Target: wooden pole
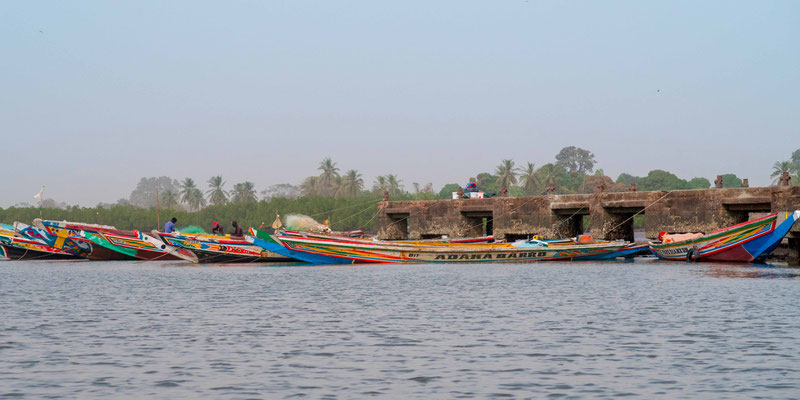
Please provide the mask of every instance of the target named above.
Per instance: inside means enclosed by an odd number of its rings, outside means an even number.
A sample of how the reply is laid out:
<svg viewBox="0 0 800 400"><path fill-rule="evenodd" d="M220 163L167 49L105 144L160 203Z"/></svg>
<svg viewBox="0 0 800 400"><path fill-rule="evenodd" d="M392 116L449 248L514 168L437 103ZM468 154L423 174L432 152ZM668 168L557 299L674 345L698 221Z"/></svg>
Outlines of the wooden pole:
<svg viewBox="0 0 800 400"><path fill-rule="evenodd" d="M42 208L43 210L43 205L44 191L45 187L43 184L42 188L41 195L39 199L40 201L40 219L43 219L43 213Z"/></svg>
<svg viewBox="0 0 800 400"><path fill-rule="evenodd" d="M160 215L159 210L160 206L159 201L159 191L157 187L156 188L156 202L157 210L156 208L157 214L157 223L156 230L158 230L160 226Z"/></svg>

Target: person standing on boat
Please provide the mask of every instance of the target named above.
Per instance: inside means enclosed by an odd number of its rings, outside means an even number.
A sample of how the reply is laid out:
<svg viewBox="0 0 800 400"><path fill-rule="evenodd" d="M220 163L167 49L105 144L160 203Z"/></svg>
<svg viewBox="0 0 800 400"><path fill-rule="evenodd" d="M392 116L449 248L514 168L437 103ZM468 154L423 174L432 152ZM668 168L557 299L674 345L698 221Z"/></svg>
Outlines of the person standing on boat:
<svg viewBox="0 0 800 400"><path fill-rule="evenodd" d="M234 229L234 230L231 234L231 236L244 236L242 228L238 226L238 224L236 220L232 221L232 225Z"/></svg>
<svg viewBox="0 0 800 400"><path fill-rule="evenodd" d="M224 235L224 231L222 226L218 224L218 222L213 220L211 233L213 234Z"/></svg>
<svg viewBox="0 0 800 400"><path fill-rule="evenodd" d="M171 233L175 231L175 223L177 222L177 218L173 217L171 220L166 223L164 229L165 233Z"/></svg>

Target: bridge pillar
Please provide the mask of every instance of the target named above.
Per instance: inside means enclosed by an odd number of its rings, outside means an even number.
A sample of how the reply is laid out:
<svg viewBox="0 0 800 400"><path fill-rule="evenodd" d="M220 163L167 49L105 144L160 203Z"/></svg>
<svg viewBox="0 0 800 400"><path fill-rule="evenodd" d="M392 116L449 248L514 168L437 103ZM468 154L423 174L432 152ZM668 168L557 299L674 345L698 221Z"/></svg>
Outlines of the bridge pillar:
<svg viewBox="0 0 800 400"><path fill-rule="evenodd" d="M613 212L602 205L600 196L596 196L590 203L590 222L589 222L591 234L597 239L634 241L633 213L619 213Z"/></svg>
<svg viewBox="0 0 800 400"><path fill-rule="evenodd" d="M788 265L793 266L800 266L800 238L790 236L788 239L788 252L787 261Z"/></svg>

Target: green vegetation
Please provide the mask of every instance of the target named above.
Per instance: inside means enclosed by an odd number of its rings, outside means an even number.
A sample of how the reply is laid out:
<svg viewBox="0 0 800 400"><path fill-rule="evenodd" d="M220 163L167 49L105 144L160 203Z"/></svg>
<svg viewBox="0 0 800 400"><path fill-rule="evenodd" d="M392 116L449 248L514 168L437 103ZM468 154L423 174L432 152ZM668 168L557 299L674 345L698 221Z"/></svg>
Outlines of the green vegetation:
<svg viewBox="0 0 800 400"><path fill-rule="evenodd" d="M187 177L180 182L167 176L142 178L127 199L120 199L115 205L100 204L96 207L71 206L48 199L43 200L43 216L48 219L77 221L113 225L121 229L163 229L163 223L173 216L178 218L178 227L193 225L206 229L216 220L228 227L233 219L243 226L271 225L276 213L283 215L294 213L309 215L321 221L329 219L334 230L376 229L377 206L387 191L392 200L421 200L448 199L461 187L459 183L448 183L436 192L431 184L411 183L413 194L404 188L402 179L394 174L379 175L368 190L361 174L353 168L341 176L337 164L330 158L324 158L318 167L319 175L307 177L297 186L286 183L274 185L262 191L260 201L253 182L236 183L230 191L225 190L226 183L220 175L209 178L205 197L192 178ZM552 190L557 194L592 193L600 188L605 191L627 191L632 183L641 191L658 190L707 189L712 183L705 178L682 179L667 171L653 170L641 177L622 172L615 182L599 168L595 170L596 161L593 152L573 146L562 149L555 157L555 162L543 164L537 169L535 163L527 162L524 169L517 168L514 160L505 159L491 172L480 172L470 178L487 196L497 195L505 185L508 195L514 197L545 194ZM792 185L800 185L800 148L792 153L791 159L774 163L771 177L777 182L785 171L792 175ZM28 222L40 216L38 206L24 204L0 211L0 221L7 223L17 221ZM740 187L743 181L734 174L723 174L723 187ZM156 213L156 196L160 213L160 225Z"/></svg>
<svg viewBox="0 0 800 400"><path fill-rule="evenodd" d="M115 205L107 207L87 207L69 206L64 209L43 209L44 219L76 221L112 225L120 229L136 229L147 231L158 228L163 231L163 224L172 217L178 218L178 228L194 225L210 231L212 221L218 221L228 230L231 220L236 220L244 227L258 227L263 223L269 227L274 220L277 212L283 215L294 213L309 215L321 221L329 219L333 229L338 230L366 229L371 230L376 229L375 217L380 199L374 195L370 194L356 197L344 198L313 196L294 199L282 198L274 198L269 201L241 202L233 202L222 205L212 205L195 212L183 210L160 210L160 226L157 222L156 208L143 208L131 205ZM39 216L39 207L12 207L7 209L0 209L0 221L22 221L28 223ZM402 198L415 198L415 196L407 195Z"/></svg>
<svg viewBox="0 0 800 400"><path fill-rule="evenodd" d="M788 173L791 179L790 184L793 186L800 186L800 149L796 149L791 155L790 160L780 161L776 161L773 165L773 171L770 176L773 180L773 184L777 185L780 181L783 174Z"/></svg>
<svg viewBox="0 0 800 400"><path fill-rule="evenodd" d="M248 182L239 183L235 184L233 189L231 193L231 202L239 204L244 203L252 203L258 201L257 197L254 183L248 181Z"/></svg>
<svg viewBox="0 0 800 400"><path fill-rule="evenodd" d="M658 190L672 190L695 189L707 189L712 185L706 178L695 178L689 181L679 178L675 175L669 172L661 170L654 170L649 172L646 177L637 177L623 173L618 177L616 182L625 186L632 184L636 184L639 190L647 191ZM742 181L739 180L739 187Z"/></svg>
<svg viewBox="0 0 800 400"><path fill-rule="evenodd" d="M206 200L203 198L202 193L196 186L193 179L187 177L180 185L181 189L180 193L181 197L181 202L187 204L190 211L197 211L206 205Z"/></svg>
<svg viewBox="0 0 800 400"><path fill-rule="evenodd" d="M742 187L742 179L738 178L735 174L723 174L725 175L721 175L723 184L723 188L731 188Z"/></svg>
<svg viewBox="0 0 800 400"><path fill-rule="evenodd" d="M220 205L224 204L228 202L228 193L222 187L226 184L223 180L222 176L215 176L208 179L208 184L210 189L206 192L208 199L209 204L214 205Z"/></svg>
<svg viewBox="0 0 800 400"><path fill-rule="evenodd" d="M565 168L572 174L578 173L581 174L586 174L591 173L596 163L594 154L584 149L578 148L574 146L564 147L555 157L556 164Z"/></svg>

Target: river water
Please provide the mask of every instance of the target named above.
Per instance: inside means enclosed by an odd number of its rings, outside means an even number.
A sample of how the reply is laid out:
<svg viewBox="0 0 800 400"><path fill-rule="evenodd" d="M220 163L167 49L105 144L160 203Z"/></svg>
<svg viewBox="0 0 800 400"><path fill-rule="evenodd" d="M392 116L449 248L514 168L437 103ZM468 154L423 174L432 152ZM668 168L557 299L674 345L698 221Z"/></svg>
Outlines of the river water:
<svg viewBox="0 0 800 400"><path fill-rule="evenodd" d="M532 397L601 398L625 396L644 398L800 398L800 270L782 267L675 263L638 259L632 262L465 265L393 265L318 267L195 267L172 263L113 262L0 262L0 397L43 398L366 398L481 398Z"/></svg>

